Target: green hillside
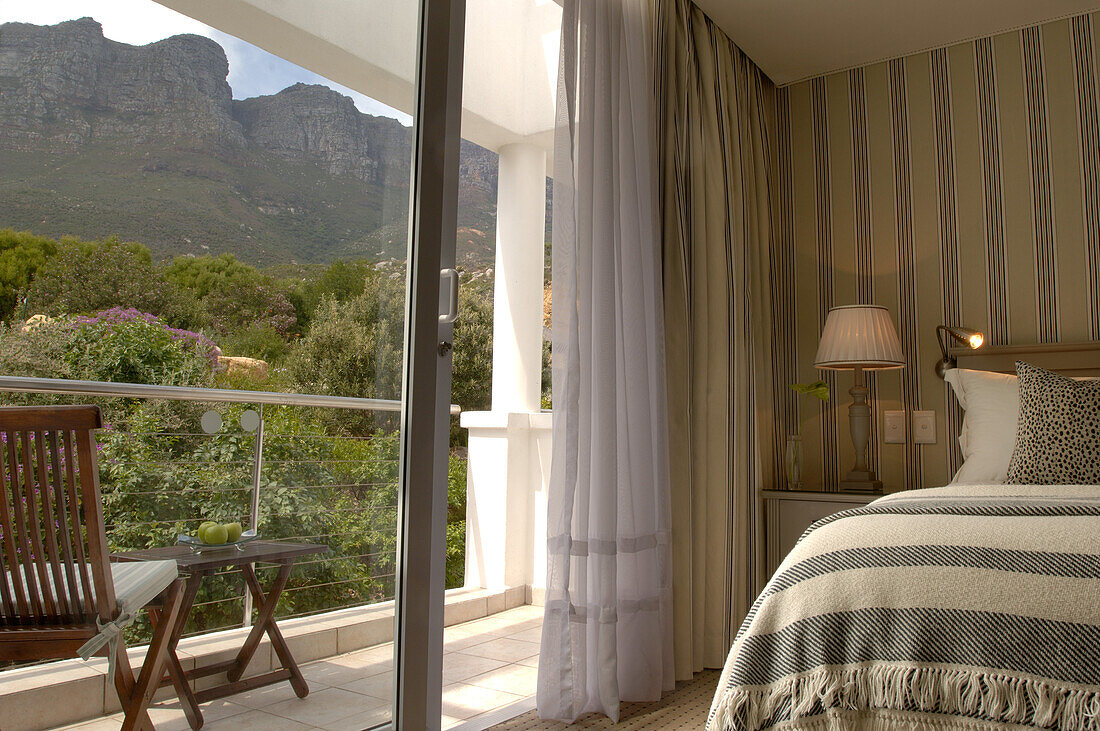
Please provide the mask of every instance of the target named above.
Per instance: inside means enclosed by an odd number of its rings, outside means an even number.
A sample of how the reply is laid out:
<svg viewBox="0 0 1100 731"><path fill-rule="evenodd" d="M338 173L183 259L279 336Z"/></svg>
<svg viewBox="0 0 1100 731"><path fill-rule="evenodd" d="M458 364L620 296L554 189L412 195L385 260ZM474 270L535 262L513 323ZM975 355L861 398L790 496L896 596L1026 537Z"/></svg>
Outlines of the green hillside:
<svg viewBox="0 0 1100 731"><path fill-rule="evenodd" d="M404 257L409 186L372 186L349 176L332 176L312 162L295 163L260 150L224 158L200 152L149 147L125 150L113 145L86 145L76 154L0 150L0 220L5 226L53 237L72 235L88 239L113 235L147 244L158 259L181 253L233 253L244 260L263 265L288 261L323 262L338 257L379 259Z"/></svg>

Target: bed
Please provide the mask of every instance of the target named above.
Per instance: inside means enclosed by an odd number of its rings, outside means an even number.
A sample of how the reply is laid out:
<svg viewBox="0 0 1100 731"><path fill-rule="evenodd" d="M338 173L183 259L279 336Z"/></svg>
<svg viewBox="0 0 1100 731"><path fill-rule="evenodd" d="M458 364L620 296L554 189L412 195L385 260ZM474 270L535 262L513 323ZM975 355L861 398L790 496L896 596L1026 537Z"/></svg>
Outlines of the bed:
<svg viewBox="0 0 1100 731"><path fill-rule="evenodd" d="M980 731L987 729L1100 729L1100 485L1100 458L1093 459L1096 435L1100 433L1100 382L1082 379L1100 375L1100 343L1075 345L1004 347L957 353L960 370L947 376L966 414L960 440L966 460L950 486L895 493L862 507L829 516L810 528L780 566L744 620L719 681L707 723L710 731L893 729ZM1085 477L1070 484L1049 484L1060 472ZM1018 359L1026 359L1018 380L1010 375Z"/></svg>

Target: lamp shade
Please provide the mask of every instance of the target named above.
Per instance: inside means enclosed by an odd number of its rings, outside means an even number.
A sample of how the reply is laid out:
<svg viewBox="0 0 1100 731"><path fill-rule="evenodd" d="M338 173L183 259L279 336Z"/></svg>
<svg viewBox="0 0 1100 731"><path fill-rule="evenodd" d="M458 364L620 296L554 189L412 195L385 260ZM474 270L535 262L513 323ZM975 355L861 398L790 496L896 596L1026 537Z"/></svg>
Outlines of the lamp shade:
<svg viewBox="0 0 1100 731"><path fill-rule="evenodd" d="M815 366L824 369L890 369L903 367L905 363L899 339L887 309L876 305L848 305L833 308L829 311L815 359Z"/></svg>

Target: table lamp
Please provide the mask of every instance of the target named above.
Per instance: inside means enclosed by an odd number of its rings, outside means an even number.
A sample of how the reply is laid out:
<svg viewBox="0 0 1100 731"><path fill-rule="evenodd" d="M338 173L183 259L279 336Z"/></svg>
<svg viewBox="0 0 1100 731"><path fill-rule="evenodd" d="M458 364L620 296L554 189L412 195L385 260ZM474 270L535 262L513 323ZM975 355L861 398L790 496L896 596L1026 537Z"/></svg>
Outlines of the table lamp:
<svg viewBox="0 0 1100 731"><path fill-rule="evenodd" d="M863 371L867 369L898 369L905 364L899 340L887 309L877 305L848 305L832 308L828 313L815 359L815 366L820 369L841 370L855 370L854 385L849 392L853 399L849 409L850 432L856 455L855 466L840 483L841 490L856 492L880 492L882 484L868 465L867 457L870 434L870 408L867 403L868 390L863 381Z"/></svg>

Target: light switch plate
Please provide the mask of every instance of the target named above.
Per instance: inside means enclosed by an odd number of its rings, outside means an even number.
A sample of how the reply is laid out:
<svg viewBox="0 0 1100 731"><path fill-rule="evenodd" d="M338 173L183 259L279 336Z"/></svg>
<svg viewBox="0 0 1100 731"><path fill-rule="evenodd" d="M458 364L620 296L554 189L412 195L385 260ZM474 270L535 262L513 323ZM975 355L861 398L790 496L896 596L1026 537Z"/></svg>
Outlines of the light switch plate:
<svg viewBox="0 0 1100 731"><path fill-rule="evenodd" d="M912 417L913 441L917 444L932 444L936 443L936 411L926 410L928 411L914 411Z"/></svg>
<svg viewBox="0 0 1100 731"><path fill-rule="evenodd" d="M906 433L906 416L904 411L883 411L883 425L884 439L885 443L905 443Z"/></svg>

